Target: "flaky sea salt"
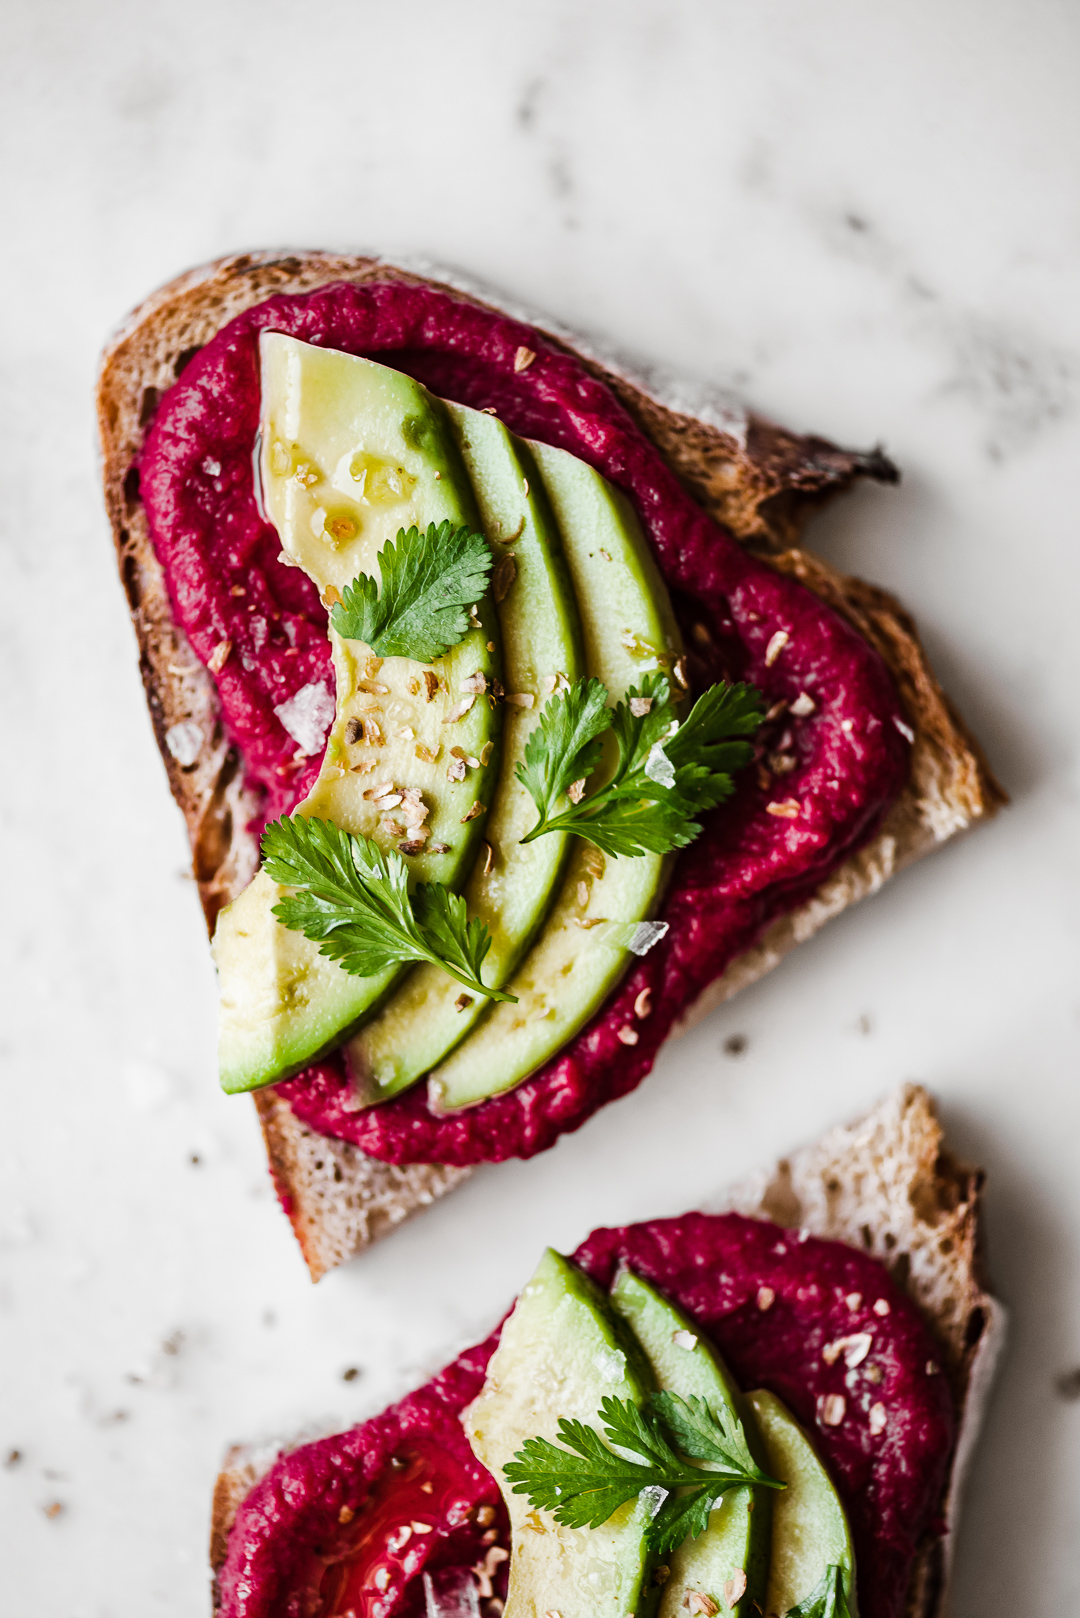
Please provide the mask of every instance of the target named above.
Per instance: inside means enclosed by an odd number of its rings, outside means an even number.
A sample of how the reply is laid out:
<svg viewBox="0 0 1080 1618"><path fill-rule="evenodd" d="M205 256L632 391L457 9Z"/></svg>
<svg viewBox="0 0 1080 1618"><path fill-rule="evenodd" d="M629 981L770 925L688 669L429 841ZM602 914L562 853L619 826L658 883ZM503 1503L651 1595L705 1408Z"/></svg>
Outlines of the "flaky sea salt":
<svg viewBox="0 0 1080 1618"><path fill-rule="evenodd" d="M290 736L296 743L302 754L308 756L318 753L324 745L326 734L334 718L335 704L333 695L322 682L311 682L298 690L290 699L274 708L274 712Z"/></svg>

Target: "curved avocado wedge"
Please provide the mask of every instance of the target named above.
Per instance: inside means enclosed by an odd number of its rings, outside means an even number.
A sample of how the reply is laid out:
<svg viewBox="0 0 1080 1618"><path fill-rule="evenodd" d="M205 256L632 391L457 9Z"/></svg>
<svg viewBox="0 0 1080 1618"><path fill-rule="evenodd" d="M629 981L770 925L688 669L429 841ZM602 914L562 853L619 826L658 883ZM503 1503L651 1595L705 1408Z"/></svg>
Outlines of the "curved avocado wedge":
<svg viewBox="0 0 1080 1618"><path fill-rule="evenodd" d="M748 1401L755 1413L769 1471L788 1485L774 1501L771 1559L764 1612L784 1618L816 1591L830 1568L839 1567L851 1618L857 1618L855 1560L849 1529L841 1501L807 1434L777 1397L764 1390L749 1393Z"/></svg>
<svg viewBox="0 0 1080 1618"><path fill-rule="evenodd" d="M549 1249L502 1329L500 1343L489 1364L485 1387L461 1419L475 1455L498 1479L512 1524L512 1546L506 1618L628 1618L638 1612L648 1565L644 1537L652 1515L643 1499L629 1501L599 1528L569 1529L512 1491L501 1470L528 1439L538 1436L556 1442L560 1417L598 1428L600 1400L610 1397L642 1405L647 1392L605 1296L578 1268Z"/></svg>
<svg viewBox="0 0 1080 1618"><path fill-rule="evenodd" d="M633 958L627 940L658 905L672 861L660 855L613 859L577 838L560 889L540 936L506 986L519 1002L485 1009L475 1029L429 1077L428 1101L434 1113L452 1112L517 1086L564 1045L598 1008ZM654 564L636 516L626 499L585 463L562 451L535 443L531 447L562 536L584 633L586 673L600 677L616 701L649 670L675 662L681 645L666 589Z"/></svg>
<svg viewBox="0 0 1080 1618"><path fill-rule="evenodd" d="M288 555L309 574L321 591L341 590L361 573L378 574L377 553L403 529L442 521L479 527L472 491L444 406L411 378L370 361L272 333L262 335L261 473L264 502ZM392 851L410 840L410 827L400 808L402 788L416 788L426 809L427 845L409 856L412 879L459 886L473 862L497 776L501 711L480 697L459 717L462 683L479 671L488 682L499 673L497 625L489 601L478 604L479 626L428 669L408 658L375 659L368 648L330 632L337 687L336 711L318 781L294 813L327 819ZM301 935L282 927L271 914L281 890L262 872L219 918L213 946L220 982L219 1063L222 1086L231 1092L253 1089L289 1076L341 1042L382 999L403 970L396 966L368 979L350 975ZM446 778L452 745L483 762L462 783Z"/></svg>
<svg viewBox="0 0 1080 1618"><path fill-rule="evenodd" d="M452 404L446 407L480 512L484 530L501 560L494 590L501 629L505 687L512 695L530 698L532 708L509 702L504 707L501 773L484 826L484 844L464 890L468 914L486 923L492 940L483 968L484 983L500 989L532 942L550 906L569 851L568 834L554 834L527 845L520 840L535 822L535 805L514 775L544 703L560 676L573 683L583 671L583 650L577 610L556 526L544 499L539 476L528 449L492 416ZM465 1037L485 1011L487 1002L462 992L460 984L433 965L413 968L382 1010L344 1047L357 1106L370 1105L393 1096L431 1070Z"/></svg>
<svg viewBox="0 0 1080 1618"><path fill-rule="evenodd" d="M668 1558L669 1573L659 1593L658 1618L676 1618L687 1611L687 1598L692 1591L710 1597L720 1612L751 1618L762 1611L769 1566L770 1531L774 1489L745 1487L729 1491L711 1515L708 1528L696 1539L685 1540ZM647 1355L660 1390L685 1398L701 1397L714 1409L721 1405L743 1424L751 1454L764 1468L765 1454L753 1415L718 1353L700 1336L693 1324L658 1292L626 1268L618 1274L610 1294L612 1306L625 1321Z"/></svg>

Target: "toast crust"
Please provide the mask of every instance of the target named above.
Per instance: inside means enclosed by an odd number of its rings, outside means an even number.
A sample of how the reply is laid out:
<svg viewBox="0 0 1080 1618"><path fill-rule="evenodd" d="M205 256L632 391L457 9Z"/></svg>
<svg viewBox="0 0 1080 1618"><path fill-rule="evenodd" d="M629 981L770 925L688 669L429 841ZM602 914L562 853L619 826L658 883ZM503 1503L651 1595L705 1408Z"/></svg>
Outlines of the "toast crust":
<svg viewBox="0 0 1080 1618"><path fill-rule="evenodd" d="M800 437L752 414L683 397L685 392L638 377L574 344L573 351L612 388L690 491L734 536L841 612L878 648L893 672L915 740L910 780L875 839L839 868L809 901L776 922L684 1013L679 1032L766 971L828 920L930 849L995 812L1007 799L932 674L911 619L887 593L842 574L795 543L810 513L861 476L894 482L898 474L881 452L849 453L819 438ZM219 910L245 887L258 867L259 847L247 828L258 808L243 784L240 756L224 735L214 683L173 618L163 574L153 551L132 465L158 400L197 351L231 318L277 292L299 293L336 280L435 280L370 256L299 252L236 255L189 272L157 291L130 315L103 353L97 391L105 501L138 644L144 690L171 789L185 819L201 901L210 931ZM469 1171L426 1165L394 1170L345 1144L312 1134L271 1091L255 1098L276 1185L314 1280L459 1183ZM492 308L461 283L443 277L436 283Z"/></svg>
<svg viewBox="0 0 1080 1618"><path fill-rule="evenodd" d="M905 1618L946 1618L949 1575L963 1485L1004 1334L1004 1311L986 1289L979 1222L984 1173L949 1154L930 1098L924 1088L908 1084L884 1100L856 1124L839 1127L723 1193L705 1211L735 1211L850 1245L878 1256L917 1305L940 1341L957 1413L958 1439L942 1505L945 1535L928 1537L918 1552L909 1587ZM229 1532L245 1494L270 1466L280 1447L233 1449L228 1452L213 1495L210 1558L215 1575L224 1561Z"/></svg>

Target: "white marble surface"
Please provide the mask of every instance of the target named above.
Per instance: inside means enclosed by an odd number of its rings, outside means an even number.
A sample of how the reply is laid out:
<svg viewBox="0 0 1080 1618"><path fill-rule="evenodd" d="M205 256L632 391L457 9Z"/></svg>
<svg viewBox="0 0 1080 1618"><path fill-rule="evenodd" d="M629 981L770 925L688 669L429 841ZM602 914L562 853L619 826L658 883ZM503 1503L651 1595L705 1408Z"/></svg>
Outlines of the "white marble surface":
<svg viewBox="0 0 1080 1618"><path fill-rule="evenodd" d="M541 4L259 0L4 1L1 8L0 526L3 542L5 1120L0 1148L0 1446L22 1458L0 1471L0 1609L37 1618L173 1618L206 1611L205 1535L210 1484L226 1442L362 1417L490 1325L546 1240L569 1247L593 1224L685 1209L737 1174L914 1076L938 1093L953 1143L988 1166L989 1263L1014 1319L1012 1344L977 1461L959 1559L954 1618L1007 1610L1048 1618L1080 1609L1080 1408L1056 1384L1080 1359L1080 991L1077 980L1077 541L1074 500L1080 355L1077 73L1080 11L1065 1L628 0ZM446 1203L314 1290L269 1191L251 1105L218 1094L213 1071L213 986L182 834L151 739L96 485L90 395L98 345L131 303L180 269L231 248L297 244L424 252L460 266L651 359L728 384L778 419L862 445L883 439L907 475L900 491L863 490L819 523L814 542L831 558L897 590L917 614L936 664L1015 799L1001 821L906 874L665 1055L649 1083L543 1158L483 1173ZM722 1052L735 1032L750 1042L738 1060Z"/></svg>

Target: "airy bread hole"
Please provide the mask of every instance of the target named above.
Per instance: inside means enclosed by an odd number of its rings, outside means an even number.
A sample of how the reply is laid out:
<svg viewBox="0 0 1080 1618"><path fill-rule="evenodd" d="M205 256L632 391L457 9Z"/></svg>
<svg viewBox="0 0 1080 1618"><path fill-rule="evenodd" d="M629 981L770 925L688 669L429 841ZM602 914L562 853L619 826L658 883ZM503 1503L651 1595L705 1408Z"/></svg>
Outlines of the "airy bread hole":
<svg viewBox="0 0 1080 1618"><path fill-rule="evenodd" d="M197 355L201 350L201 344L180 350L173 364L173 371L174 377L178 378L186 367Z"/></svg>
<svg viewBox="0 0 1080 1618"><path fill-rule="evenodd" d="M132 465L124 477L123 486L124 499L130 509L139 504L141 500L139 471L136 466Z"/></svg>

